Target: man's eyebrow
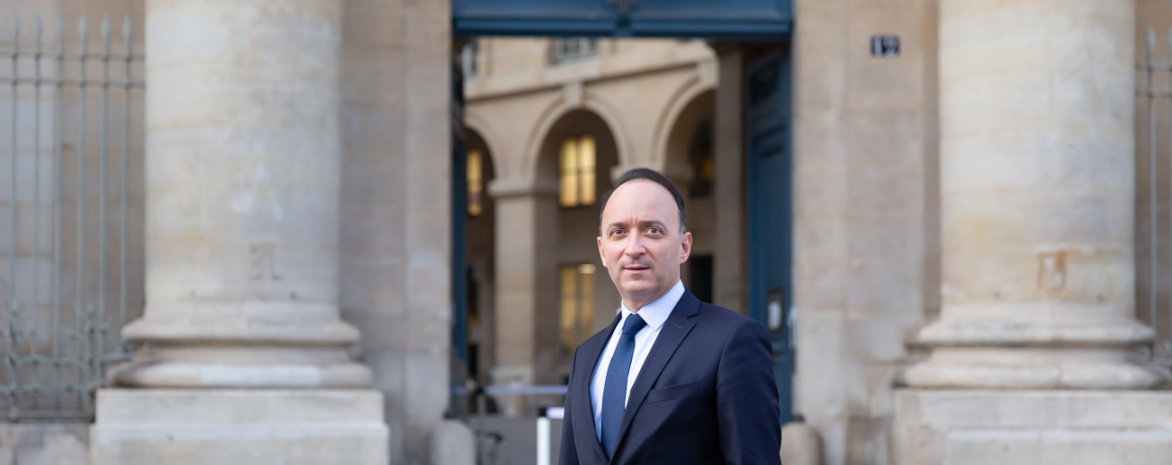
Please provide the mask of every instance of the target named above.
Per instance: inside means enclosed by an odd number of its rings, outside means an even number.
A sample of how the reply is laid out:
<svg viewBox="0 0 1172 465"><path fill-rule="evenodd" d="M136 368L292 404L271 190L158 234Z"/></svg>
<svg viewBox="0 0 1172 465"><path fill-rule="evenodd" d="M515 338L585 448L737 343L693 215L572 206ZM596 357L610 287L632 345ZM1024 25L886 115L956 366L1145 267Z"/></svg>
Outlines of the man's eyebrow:
<svg viewBox="0 0 1172 465"><path fill-rule="evenodd" d="M639 226L643 227L652 226L656 226L661 228L666 229L666 223L662 221L658 220L646 220L638 222ZM615 227L626 227L627 223L621 220L619 221L615 221L605 226L607 230Z"/></svg>

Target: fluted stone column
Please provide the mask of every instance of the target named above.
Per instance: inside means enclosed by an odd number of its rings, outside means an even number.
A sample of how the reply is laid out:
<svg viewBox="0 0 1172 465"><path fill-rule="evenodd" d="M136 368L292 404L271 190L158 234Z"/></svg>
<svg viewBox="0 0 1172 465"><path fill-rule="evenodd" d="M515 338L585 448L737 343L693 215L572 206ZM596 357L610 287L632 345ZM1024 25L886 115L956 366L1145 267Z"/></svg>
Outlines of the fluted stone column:
<svg viewBox="0 0 1172 465"><path fill-rule="evenodd" d="M1134 179L1133 84L1135 0L945 0L940 3L939 63L942 227L942 318L918 332L918 341L932 348L930 358L908 370L905 380L914 387L939 388L1074 389L1134 389L1154 386L1161 376L1141 363L1137 348L1153 339L1153 331L1134 319Z"/></svg>
<svg viewBox="0 0 1172 465"><path fill-rule="evenodd" d="M206 2L149 1L147 25L147 233L147 304L144 316L122 330L127 340L151 344L141 358L155 362L118 371L119 384L149 387L361 387L370 385L370 369L349 361L344 350L358 339L358 331L340 320L337 306L339 162L338 103L338 63L340 0L261 1L257 0L221 0Z"/></svg>
<svg viewBox="0 0 1172 465"><path fill-rule="evenodd" d="M371 370L350 360L345 350L358 339L358 330L340 320L337 304L338 284L339 131L338 59L341 0L148 0L146 17L147 75L146 217L147 303L144 317L124 327L123 336L141 347L134 362L115 371L116 385L135 388L100 391L92 445L96 463L172 463L386 463L387 441L380 394L371 390L322 388L365 388L371 384Z"/></svg>

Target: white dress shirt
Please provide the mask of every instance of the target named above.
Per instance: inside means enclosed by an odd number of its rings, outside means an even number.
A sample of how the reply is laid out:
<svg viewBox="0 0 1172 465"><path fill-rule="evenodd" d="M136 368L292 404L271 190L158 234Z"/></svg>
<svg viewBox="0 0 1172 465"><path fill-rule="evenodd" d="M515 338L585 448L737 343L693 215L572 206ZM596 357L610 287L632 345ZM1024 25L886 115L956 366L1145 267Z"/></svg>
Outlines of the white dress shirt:
<svg viewBox="0 0 1172 465"><path fill-rule="evenodd" d="M637 313L647 324L636 333L631 364L627 378L626 395L627 399L651 348L670 314L684 293L685 289L681 281L677 282L668 292L641 308ZM623 301L620 309L621 317L609 339L595 369L590 388L596 434L601 442L601 421L604 387L610 363L622 333L622 329L628 317L632 314Z"/></svg>

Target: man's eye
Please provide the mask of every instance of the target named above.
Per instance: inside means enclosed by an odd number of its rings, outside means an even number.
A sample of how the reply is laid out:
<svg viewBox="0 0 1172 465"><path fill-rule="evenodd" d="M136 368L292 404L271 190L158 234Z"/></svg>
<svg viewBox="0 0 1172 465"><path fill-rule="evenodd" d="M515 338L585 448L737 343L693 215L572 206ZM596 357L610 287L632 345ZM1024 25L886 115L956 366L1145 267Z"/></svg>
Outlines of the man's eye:
<svg viewBox="0 0 1172 465"><path fill-rule="evenodd" d="M648 229L648 232L654 234L660 234L660 229L656 227L653 227Z"/></svg>
<svg viewBox="0 0 1172 465"><path fill-rule="evenodd" d="M615 229L610 232L610 235L615 236L613 235L618 235L622 233L622 230L618 229Z"/></svg>

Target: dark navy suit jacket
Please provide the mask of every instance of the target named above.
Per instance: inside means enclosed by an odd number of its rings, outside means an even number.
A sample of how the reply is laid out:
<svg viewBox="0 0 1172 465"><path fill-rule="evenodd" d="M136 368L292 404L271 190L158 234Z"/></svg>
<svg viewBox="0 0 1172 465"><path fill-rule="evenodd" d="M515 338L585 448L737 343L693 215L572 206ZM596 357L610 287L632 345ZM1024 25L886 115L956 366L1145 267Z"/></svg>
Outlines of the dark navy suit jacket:
<svg viewBox="0 0 1172 465"><path fill-rule="evenodd" d="M648 464L682 465L690 464L779 465L780 432L778 394L774 377L771 345L766 331L761 324L729 310L702 302L686 291L665 323L646 359L629 394L614 456L608 459L596 433L589 386L597 363L618 321L618 316L607 329L591 337L575 350L566 401L559 465Z"/></svg>

